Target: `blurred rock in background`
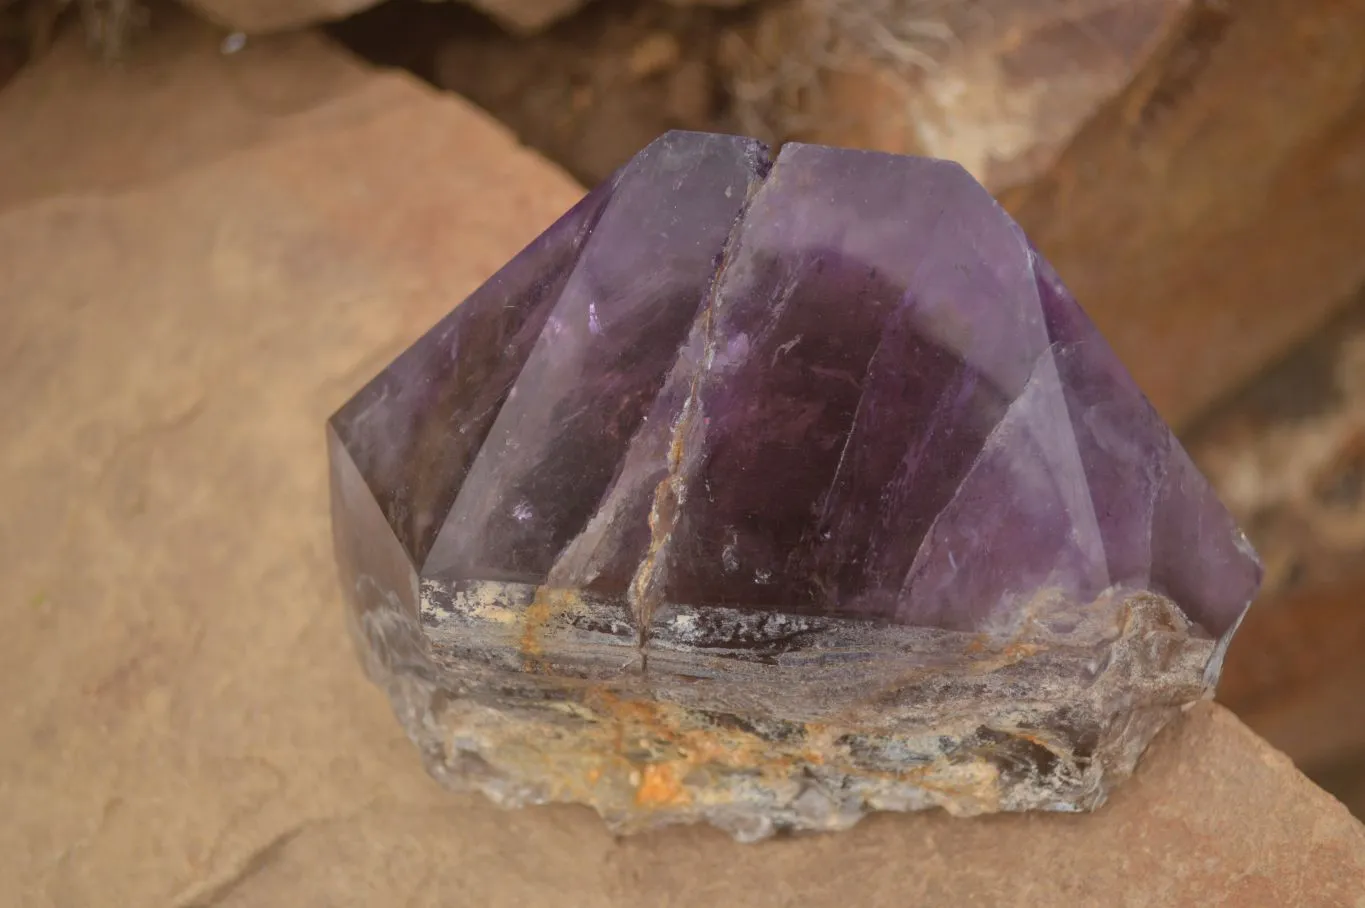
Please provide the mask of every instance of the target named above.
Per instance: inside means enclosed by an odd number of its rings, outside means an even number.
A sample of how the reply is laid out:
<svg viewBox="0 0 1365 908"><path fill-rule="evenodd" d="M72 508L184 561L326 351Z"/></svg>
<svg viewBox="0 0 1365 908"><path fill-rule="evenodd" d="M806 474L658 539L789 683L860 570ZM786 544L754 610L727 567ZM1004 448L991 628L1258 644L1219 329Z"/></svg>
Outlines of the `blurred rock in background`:
<svg viewBox="0 0 1365 908"><path fill-rule="evenodd" d="M186 0L187 4L210 20L230 29L250 33L273 32L334 21L376 6L380 0ZM542 31L590 4L588 0L463 0L467 4L512 34L527 35ZM681 7L697 6L701 7L730 8L745 4L750 0L653 0ZM428 3L457 2L461 0L423 0Z"/></svg>
<svg viewBox="0 0 1365 908"><path fill-rule="evenodd" d="M722 41L730 29L752 17L752 10L719 9L707 6L680 7L653 0L599 0L574 17L528 40L516 37L461 6L406 0L384 5L332 28L333 34L371 60L412 70L435 84L469 98L510 126L524 142L548 155L588 186L600 181L643 145L668 129L733 130L727 86L720 63Z"/></svg>
<svg viewBox="0 0 1365 908"><path fill-rule="evenodd" d="M187 0L188 5L212 21L228 29L250 34L287 30L334 21L376 6L379 0ZM585 6L585 0L468 0L470 5L513 33L535 33Z"/></svg>
<svg viewBox="0 0 1365 908"><path fill-rule="evenodd" d="M1361 294L1317 333L1192 427L1186 435L1191 450L1256 543L1267 568L1263 592L1230 650L1219 698L1316 778L1365 815L1365 587L1365 294Z"/></svg>
<svg viewBox="0 0 1365 908"><path fill-rule="evenodd" d="M798 0L764 7L753 27L739 34L733 58L741 124L750 130L837 144L850 144L958 160L994 191L1022 183L1044 172L1085 121L1127 84L1174 27L1188 0L980 0L974 3L945 0ZM792 66L803 61L819 77L809 92L796 96L790 89L801 82Z"/></svg>

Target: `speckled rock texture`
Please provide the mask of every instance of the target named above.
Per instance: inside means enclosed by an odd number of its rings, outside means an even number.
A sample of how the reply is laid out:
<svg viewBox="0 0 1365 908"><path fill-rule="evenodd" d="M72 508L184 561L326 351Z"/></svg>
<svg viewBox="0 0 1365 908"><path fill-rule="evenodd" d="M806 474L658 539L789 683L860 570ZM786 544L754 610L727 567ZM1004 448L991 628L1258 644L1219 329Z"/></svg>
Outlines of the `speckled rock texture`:
<svg viewBox="0 0 1365 908"><path fill-rule="evenodd" d="M1361 906L1365 830L1224 710L1202 704L1156 739L1137 774L1092 816L1008 815L962 821L936 812L871 818L846 833L779 839L744 848L714 829L680 828L618 840L585 808L497 809L480 796L447 793L429 779L382 697L359 672L338 608L318 426L349 394L575 200L582 191L469 107L401 78L369 73L310 37L255 42L224 59L212 31L166 21L150 37L156 53L113 73L68 43L0 95L0 616L0 696L8 709L0 735L0 904L8 906L437 906L459 901L494 908L672 906L849 906L924 904L1186 906Z"/></svg>

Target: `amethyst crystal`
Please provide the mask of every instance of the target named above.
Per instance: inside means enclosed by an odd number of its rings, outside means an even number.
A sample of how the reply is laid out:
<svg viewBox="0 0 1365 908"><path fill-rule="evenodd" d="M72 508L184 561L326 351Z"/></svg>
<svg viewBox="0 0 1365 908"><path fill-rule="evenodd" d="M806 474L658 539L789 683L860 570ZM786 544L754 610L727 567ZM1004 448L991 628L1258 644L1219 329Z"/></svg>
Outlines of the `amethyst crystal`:
<svg viewBox="0 0 1365 908"><path fill-rule="evenodd" d="M336 547L360 649L439 778L513 804L565 799L592 804L619 829L704 819L751 839L781 828L842 828L872 809L1086 809L1099 803L1171 714L1212 690L1226 645L1256 589L1260 568L1244 537L1085 315L1009 216L960 166L942 161L792 144L771 161L760 143L724 136L671 132L638 154L395 361L332 418L329 431Z"/></svg>

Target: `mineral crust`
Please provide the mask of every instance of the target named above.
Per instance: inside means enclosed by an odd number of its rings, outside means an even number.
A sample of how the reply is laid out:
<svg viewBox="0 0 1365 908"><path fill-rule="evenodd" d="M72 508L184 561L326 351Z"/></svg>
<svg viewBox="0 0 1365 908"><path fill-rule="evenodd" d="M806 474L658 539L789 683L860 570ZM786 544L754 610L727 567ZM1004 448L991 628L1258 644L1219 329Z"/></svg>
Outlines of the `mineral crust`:
<svg viewBox="0 0 1365 908"><path fill-rule="evenodd" d="M943 161L789 143L773 160L759 142L728 136L671 132L641 151L362 389L329 421L334 537L352 628L370 676L383 687L434 776L512 806L558 800L589 803L620 831L706 820L750 841L782 829L846 828L870 810L1085 810L1099 805L1168 718L1213 690L1228 642L1257 588L1261 567L1243 535L1076 302L1007 214L960 166Z"/></svg>

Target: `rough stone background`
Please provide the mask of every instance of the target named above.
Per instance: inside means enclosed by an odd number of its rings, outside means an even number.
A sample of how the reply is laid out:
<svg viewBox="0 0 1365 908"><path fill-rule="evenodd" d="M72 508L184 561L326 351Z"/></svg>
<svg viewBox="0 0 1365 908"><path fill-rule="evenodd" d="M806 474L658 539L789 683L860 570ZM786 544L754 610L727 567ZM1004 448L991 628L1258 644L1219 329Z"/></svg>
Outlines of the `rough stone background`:
<svg viewBox="0 0 1365 908"><path fill-rule="evenodd" d="M0 700L8 708L0 737L0 904L21 906L567 905L912 905L1365 905L1365 827L1222 709L1204 705L1159 739L1138 775L1096 816L1012 816L962 822L938 814L875 817L849 833L742 846L702 828L615 841L587 811L567 807L503 813L477 798L447 794L425 777L380 694L364 680L346 639L329 551L322 421L351 391L578 196L578 187L467 105L398 76L371 73L311 34L254 41L232 57L219 54L220 33L184 20L162 21L137 62L111 72L85 56L74 35L0 93L0 609Z"/></svg>
<svg viewBox="0 0 1365 908"><path fill-rule="evenodd" d="M207 18L225 27L253 34L276 32L343 18L375 5L379 0L187 0L189 5ZM521 32L532 32L541 29L580 8L587 0L468 0L469 4L492 17L509 29Z"/></svg>
<svg viewBox="0 0 1365 908"><path fill-rule="evenodd" d="M374 6L380 0L184 0L187 4L209 19L226 27L250 33L268 33L340 19ZM591 0L462 0L485 14L510 31L525 34L537 32L563 19L588 4ZM706 6L726 8L742 5L750 0L658 0L676 6Z"/></svg>
<svg viewBox="0 0 1365 908"><path fill-rule="evenodd" d="M1260 601L1245 622L1225 668L1219 699L1365 817L1365 659L1365 504L1365 293L1360 294L1324 327L1186 433L1190 448L1257 545L1267 569Z"/></svg>

